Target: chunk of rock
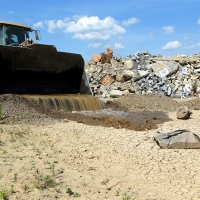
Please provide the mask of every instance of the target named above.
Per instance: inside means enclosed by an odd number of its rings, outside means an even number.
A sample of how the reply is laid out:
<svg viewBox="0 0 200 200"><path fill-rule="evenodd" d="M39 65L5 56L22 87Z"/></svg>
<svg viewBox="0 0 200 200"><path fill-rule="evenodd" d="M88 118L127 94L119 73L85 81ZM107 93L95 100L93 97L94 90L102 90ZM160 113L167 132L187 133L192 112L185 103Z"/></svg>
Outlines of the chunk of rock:
<svg viewBox="0 0 200 200"><path fill-rule="evenodd" d="M107 53L111 58L113 55L113 50L109 48L107 48Z"/></svg>
<svg viewBox="0 0 200 200"><path fill-rule="evenodd" d="M126 68L130 70L133 68L134 64L132 60L133 59L126 59L124 63L125 68Z"/></svg>
<svg viewBox="0 0 200 200"><path fill-rule="evenodd" d="M97 54L94 54L92 57L95 62L97 63L101 61L101 56Z"/></svg>
<svg viewBox="0 0 200 200"><path fill-rule="evenodd" d="M185 129L181 130L174 130L176 131L160 134L158 134L153 138L156 142L160 148L167 149L200 149L200 137L197 135Z"/></svg>
<svg viewBox="0 0 200 200"><path fill-rule="evenodd" d="M102 64L109 63L110 63L111 57L107 54L103 52L101 54L101 60Z"/></svg>
<svg viewBox="0 0 200 200"><path fill-rule="evenodd" d="M181 106L183 107L178 108L176 112L177 119L189 119L191 114L193 113L185 106Z"/></svg>

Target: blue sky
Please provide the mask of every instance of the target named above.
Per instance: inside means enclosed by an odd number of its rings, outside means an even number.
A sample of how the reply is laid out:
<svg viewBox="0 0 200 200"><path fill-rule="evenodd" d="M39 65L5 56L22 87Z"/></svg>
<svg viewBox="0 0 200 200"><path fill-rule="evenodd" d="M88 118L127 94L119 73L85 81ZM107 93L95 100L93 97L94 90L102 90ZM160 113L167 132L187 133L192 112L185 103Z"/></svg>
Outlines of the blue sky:
<svg viewBox="0 0 200 200"><path fill-rule="evenodd" d="M81 54L86 61L92 58L92 54L99 54L102 52L106 52L106 48L109 47L113 50L113 55L124 58L128 55L132 55L139 51L140 52L147 51L153 55L173 56L177 54L185 54L187 55L194 54L200 51L200 0L120 0L103 0L99 1L89 0L81 0L77 1L71 0L59 0L55 1L45 0L38 1L12 0L0 0L1 4L0 9L0 21L5 21L17 23L30 26L34 29L40 29L41 39L38 43L51 44L55 45L58 51L61 51Z"/></svg>

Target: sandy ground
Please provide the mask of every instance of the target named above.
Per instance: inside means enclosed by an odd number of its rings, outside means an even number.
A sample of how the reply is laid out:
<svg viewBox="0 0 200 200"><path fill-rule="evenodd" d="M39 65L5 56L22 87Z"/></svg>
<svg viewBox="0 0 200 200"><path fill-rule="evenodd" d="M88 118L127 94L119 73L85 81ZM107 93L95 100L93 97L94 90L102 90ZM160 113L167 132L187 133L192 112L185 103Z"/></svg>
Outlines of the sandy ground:
<svg viewBox="0 0 200 200"><path fill-rule="evenodd" d="M160 149L153 140L153 136L165 130L171 130L186 129L200 136L199 130L200 110L194 109L190 119L186 120L178 120L174 111L167 112L168 116L171 120L158 125L155 129L139 131L109 127L88 125L67 119L57 120L53 120L42 123L21 123L9 124L11 123L0 124L0 197L11 200L16 199L25 200L30 199L39 200L60 199L64 200L68 199L101 200L107 199L112 200L118 199L125 200L154 200L194 200L200 198L200 160L199 149Z"/></svg>

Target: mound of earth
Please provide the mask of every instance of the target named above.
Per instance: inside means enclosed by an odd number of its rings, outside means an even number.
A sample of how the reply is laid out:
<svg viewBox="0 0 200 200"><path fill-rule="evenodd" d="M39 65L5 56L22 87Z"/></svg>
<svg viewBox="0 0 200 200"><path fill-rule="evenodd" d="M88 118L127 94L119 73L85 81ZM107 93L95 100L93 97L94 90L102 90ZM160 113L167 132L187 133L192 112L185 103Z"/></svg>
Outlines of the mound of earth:
<svg viewBox="0 0 200 200"><path fill-rule="evenodd" d="M51 120L51 117L49 116L44 112L41 111L43 110L38 110L33 107L31 103L27 100L18 95L14 94L4 94L0 95L0 103L1 107L0 114L4 122L11 123L25 122L26 123L31 122L42 123L46 120Z"/></svg>
<svg viewBox="0 0 200 200"><path fill-rule="evenodd" d="M94 126L99 126L119 128L123 128L127 129L140 131L144 130L148 130L157 128L157 125L167 121L172 120L168 117L167 112L175 112L177 108L183 105L187 106L191 110L200 110L200 98L182 99L172 99L172 98L157 94L147 94L145 95L135 94L120 98L112 100L107 100L106 103L107 108L105 110L99 111L66 112L62 111L57 112L50 110L45 110L44 108L40 107L33 102L27 100L18 95L10 94L5 95L0 95L0 102L2 106L2 118L4 122L11 123L25 122L48 123L52 123L56 120L70 120Z"/></svg>
<svg viewBox="0 0 200 200"><path fill-rule="evenodd" d="M158 94L143 94L145 95L139 94L133 94L128 96L122 97L113 101L108 103L117 105L130 112L140 111L154 111L169 112L173 112L178 108L181 106L186 106L191 110L199 110L200 108L200 98L196 97L183 99L179 99L173 98Z"/></svg>

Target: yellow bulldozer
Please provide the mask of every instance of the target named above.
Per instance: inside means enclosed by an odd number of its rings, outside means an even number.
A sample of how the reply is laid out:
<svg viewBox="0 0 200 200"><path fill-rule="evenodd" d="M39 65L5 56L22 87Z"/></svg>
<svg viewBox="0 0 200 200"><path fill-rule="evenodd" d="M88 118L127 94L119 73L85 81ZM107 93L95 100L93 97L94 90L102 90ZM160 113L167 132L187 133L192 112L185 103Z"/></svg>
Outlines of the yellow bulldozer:
<svg viewBox="0 0 200 200"><path fill-rule="evenodd" d="M93 96L86 75L84 68L84 58L79 54L64 52L59 52L54 45L38 44L33 41L30 37L31 33L35 33L35 39L40 40L40 34L39 30L33 30L31 27L13 23L0 21L0 75L1 73L0 82L0 94L18 94L25 98L33 100L38 104L48 109L72 111L75 110L79 111L84 110L99 110L104 108L104 103Z"/></svg>

